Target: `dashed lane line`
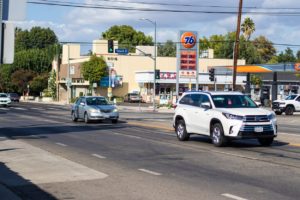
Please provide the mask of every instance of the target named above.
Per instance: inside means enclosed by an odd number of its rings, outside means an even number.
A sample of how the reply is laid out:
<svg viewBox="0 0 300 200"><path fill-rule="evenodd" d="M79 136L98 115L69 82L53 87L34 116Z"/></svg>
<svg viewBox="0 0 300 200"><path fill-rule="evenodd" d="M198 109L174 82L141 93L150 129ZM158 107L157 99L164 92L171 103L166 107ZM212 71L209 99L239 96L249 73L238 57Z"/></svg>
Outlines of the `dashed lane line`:
<svg viewBox="0 0 300 200"><path fill-rule="evenodd" d="M247 200L247 199L234 195L227 193L225 193L221 195L231 199L240 200Z"/></svg>
<svg viewBox="0 0 300 200"><path fill-rule="evenodd" d="M152 175L159 176L163 174L156 172L150 170L144 169L138 169L138 170Z"/></svg>
<svg viewBox="0 0 300 200"><path fill-rule="evenodd" d="M138 136L128 135L120 133L114 132L112 132L112 134L117 135L128 137L138 139L142 139L142 138Z"/></svg>
<svg viewBox="0 0 300 200"><path fill-rule="evenodd" d="M54 143L60 146L67 147L65 146L69 146L68 145L61 143Z"/></svg>
<svg viewBox="0 0 300 200"><path fill-rule="evenodd" d="M107 158L98 154L93 154L91 155L100 159L105 159Z"/></svg>

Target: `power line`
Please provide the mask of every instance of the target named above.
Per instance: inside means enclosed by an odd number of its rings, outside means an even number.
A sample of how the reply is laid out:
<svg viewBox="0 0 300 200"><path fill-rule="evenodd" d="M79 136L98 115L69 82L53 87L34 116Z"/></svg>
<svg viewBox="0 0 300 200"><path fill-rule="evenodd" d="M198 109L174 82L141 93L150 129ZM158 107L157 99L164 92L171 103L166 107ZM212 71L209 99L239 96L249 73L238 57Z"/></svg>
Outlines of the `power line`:
<svg viewBox="0 0 300 200"><path fill-rule="evenodd" d="M157 12L163 12L182 13L186 13L205 14L237 14L237 12L235 11L219 11L197 10L187 10L173 9L145 8L126 7L122 6L108 6L96 4L76 3L72 2L50 1L45 0L41 0L39 1L28 1L28 3L33 4L35 4L53 6L73 7L80 8L90 8L97 9L114 10L135 11ZM300 12L264 12L250 11L246 11L242 13L244 14L259 15L264 15L283 16L300 16Z"/></svg>

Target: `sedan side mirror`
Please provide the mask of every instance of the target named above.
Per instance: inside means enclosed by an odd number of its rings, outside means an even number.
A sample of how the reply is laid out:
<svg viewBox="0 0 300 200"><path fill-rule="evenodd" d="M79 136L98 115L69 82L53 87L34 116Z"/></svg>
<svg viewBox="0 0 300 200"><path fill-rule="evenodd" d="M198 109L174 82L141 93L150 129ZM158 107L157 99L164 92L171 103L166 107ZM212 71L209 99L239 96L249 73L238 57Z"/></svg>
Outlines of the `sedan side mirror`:
<svg viewBox="0 0 300 200"><path fill-rule="evenodd" d="M201 103L201 108L204 108L206 110L211 109L211 104L208 102L203 102L205 103Z"/></svg>
<svg viewBox="0 0 300 200"><path fill-rule="evenodd" d="M85 106L85 103L83 102L80 103L81 106Z"/></svg>

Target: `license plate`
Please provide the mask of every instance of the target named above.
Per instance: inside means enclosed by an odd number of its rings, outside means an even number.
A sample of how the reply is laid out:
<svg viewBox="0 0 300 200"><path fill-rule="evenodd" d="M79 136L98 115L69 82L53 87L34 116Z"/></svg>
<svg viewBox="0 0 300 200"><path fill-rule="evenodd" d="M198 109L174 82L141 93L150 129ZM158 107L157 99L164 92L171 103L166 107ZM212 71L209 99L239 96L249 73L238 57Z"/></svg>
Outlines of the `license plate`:
<svg viewBox="0 0 300 200"><path fill-rule="evenodd" d="M110 116L107 114L103 114L104 119L105 118L109 118Z"/></svg>
<svg viewBox="0 0 300 200"><path fill-rule="evenodd" d="M263 132L263 127L255 127L254 130L256 132Z"/></svg>

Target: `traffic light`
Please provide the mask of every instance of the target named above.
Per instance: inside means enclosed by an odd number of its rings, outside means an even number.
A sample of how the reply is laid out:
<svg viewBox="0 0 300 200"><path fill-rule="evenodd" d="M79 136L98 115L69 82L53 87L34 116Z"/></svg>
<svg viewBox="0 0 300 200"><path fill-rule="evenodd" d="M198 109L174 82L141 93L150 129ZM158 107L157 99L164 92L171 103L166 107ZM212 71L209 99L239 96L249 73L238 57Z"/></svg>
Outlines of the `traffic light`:
<svg viewBox="0 0 300 200"><path fill-rule="evenodd" d="M114 53L114 41L110 39L109 41L108 39L108 53Z"/></svg>
<svg viewBox="0 0 300 200"><path fill-rule="evenodd" d="M216 69L212 68L210 69L209 70L209 80L211 81L215 81L215 70Z"/></svg>
<svg viewBox="0 0 300 200"><path fill-rule="evenodd" d="M160 79L160 70L156 69L155 72L155 79Z"/></svg>

